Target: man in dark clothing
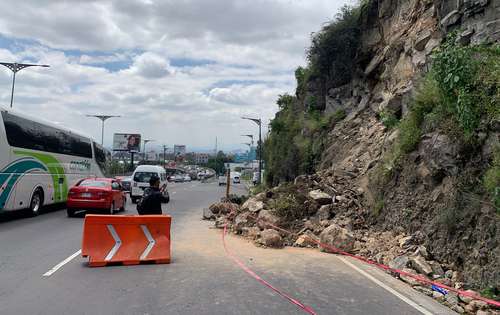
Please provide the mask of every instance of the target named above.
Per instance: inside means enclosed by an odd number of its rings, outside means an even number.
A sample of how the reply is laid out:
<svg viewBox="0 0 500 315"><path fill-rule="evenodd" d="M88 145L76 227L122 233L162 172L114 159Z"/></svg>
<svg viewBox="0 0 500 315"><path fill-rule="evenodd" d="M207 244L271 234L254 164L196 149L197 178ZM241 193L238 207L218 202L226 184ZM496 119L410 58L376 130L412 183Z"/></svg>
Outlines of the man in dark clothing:
<svg viewBox="0 0 500 315"><path fill-rule="evenodd" d="M161 204L168 202L168 199L163 195L163 191L159 189L160 181L160 177L153 175L149 181L150 186L144 190L144 194L141 200L137 206L138 213L141 215L156 214L162 214Z"/></svg>

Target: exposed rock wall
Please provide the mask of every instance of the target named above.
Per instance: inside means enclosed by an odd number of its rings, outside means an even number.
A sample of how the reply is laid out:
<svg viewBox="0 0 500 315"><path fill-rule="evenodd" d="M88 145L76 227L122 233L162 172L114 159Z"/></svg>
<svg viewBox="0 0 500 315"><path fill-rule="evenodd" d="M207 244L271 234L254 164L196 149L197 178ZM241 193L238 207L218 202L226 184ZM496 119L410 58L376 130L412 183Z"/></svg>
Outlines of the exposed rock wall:
<svg viewBox="0 0 500 315"><path fill-rule="evenodd" d="M361 47L353 80L344 86L332 86L327 82L316 81L309 85L307 93L320 97L324 113L332 113L339 109L345 110L349 115L329 133L329 147L323 154L321 169L350 174L353 187L359 187L363 193L366 213L374 212L376 207L377 215L371 215L370 220L374 228L382 230L402 230L409 234L414 234L430 251L435 258L464 272L464 282L476 287L483 287L487 285L499 286L500 282L500 221L489 200L467 193L463 183L479 185L485 166L491 158L492 147L499 144L499 129L494 127L483 134L481 154L469 154L468 148L437 132L423 136L418 149L405 158L402 169L384 188L383 206L376 205L378 198L370 178L371 172L397 137L397 131L387 130L377 118L377 114L388 109L401 118L407 113L414 88L429 66L432 50L438 47L447 33L456 30L462 43L500 42L500 0L381 0L371 2L363 17L363 31ZM442 228L447 220L458 221L451 229Z"/></svg>
<svg viewBox="0 0 500 315"><path fill-rule="evenodd" d="M324 98L325 112L333 112L338 109L350 111L358 105L369 104L373 111L379 111L388 107L403 114L407 111L408 101L415 82L427 68L432 50L438 46L448 32L459 29L461 43L499 42L500 38L500 0L434 0L380 0L371 2L367 11L363 17L362 43L358 60L359 69L354 69L356 78L344 86L331 87L327 82L315 82L311 89Z"/></svg>

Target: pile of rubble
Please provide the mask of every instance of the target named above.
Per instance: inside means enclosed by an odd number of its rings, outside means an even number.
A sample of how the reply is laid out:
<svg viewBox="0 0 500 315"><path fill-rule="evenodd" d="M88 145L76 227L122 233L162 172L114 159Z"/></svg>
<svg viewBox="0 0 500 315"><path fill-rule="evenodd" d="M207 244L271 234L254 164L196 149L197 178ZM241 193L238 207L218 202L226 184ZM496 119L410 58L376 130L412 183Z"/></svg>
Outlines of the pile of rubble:
<svg viewBox="0 0 500 315"><path fill-rule="evenodd" d="M411 235L391 231L385 232L371 230L364 220L369 215L360 202L362 191L349 189L349 174L329 174L329 176L299 176L293 184L281 185L251 197L241 205L227 201L214 204L204 210L203 219L215 221L216 228L222 228L227 225L229 231L252 240L258 246L280 248L287 246L318 248L326 253L333 250L318 246L319 242L341 250L367 258L395 269L414 274L419 274L448 286L464 289L464 284L460 273L454 270L452 266L437 262L425 246L421 245L423 237L419 231ZM499 315L499 311L492 310L485 302L457 295L452 292L434 290L410 277L393 274L416 289L446 305L458 313L483 315L494 314ZM299 207L295 213L291 209L295 207ZM289 217L298 213L302 216ZM292 199L298 202L288 204Z"/></svg>

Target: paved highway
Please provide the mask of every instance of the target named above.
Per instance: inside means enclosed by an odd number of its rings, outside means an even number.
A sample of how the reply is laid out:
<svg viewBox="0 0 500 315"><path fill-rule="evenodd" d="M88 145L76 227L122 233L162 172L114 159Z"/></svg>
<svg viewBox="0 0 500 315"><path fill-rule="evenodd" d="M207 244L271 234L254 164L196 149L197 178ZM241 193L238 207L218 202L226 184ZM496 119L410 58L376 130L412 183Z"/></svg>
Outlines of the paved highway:
<svg viewBox="0 0 500 315"><path fill-rule="evenodd" d="M64 210L50 212L34 218L4 219L0 221L0 314L302 314L302 311L250 277L226 257L221 240L221 231L210 228L212 223L200 220L202 209L221 197L226 187L218 187L216 183L176 183L169 186L172 200L163 211L173 216L172 239L172 263L168 265L148 265L90 268L86 266L86 260L75 254L81 247L82 218L67 218ZM249 266L269 282L311 307L319 314L454 314L427 297L411 290L404 284L379 271L351 260L309 249L288 248L280 250L262 249L240 238L230 236L228 246ZM63 265L49 276L42 276L59 264ZM129 204L125 213L135 213L135 205ZM237 185L240 193L244 186Z"/></svg>

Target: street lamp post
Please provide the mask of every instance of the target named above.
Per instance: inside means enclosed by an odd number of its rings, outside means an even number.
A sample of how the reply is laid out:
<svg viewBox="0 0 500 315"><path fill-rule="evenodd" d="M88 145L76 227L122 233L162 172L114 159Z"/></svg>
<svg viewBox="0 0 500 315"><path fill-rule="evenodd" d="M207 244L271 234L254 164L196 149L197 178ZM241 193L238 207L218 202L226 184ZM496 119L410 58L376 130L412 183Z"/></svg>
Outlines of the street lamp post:
<svg viewBox="0 0 500 315"><path fill-rule="evenodd" d="M13 72L13 76L11 94L10 108L14 107L13 106L13 100L15 81L16 77L16 73L25 68L30 67L50 67L49 65L45 65L45 64L41 65L37 64L32 64L14 63L0 62L0 64L8 68Z"/></svg>
<svg viewBox="0 0 500 315"><path fill-rule="evenodd" d="M100 119L102 122L102 127L101 140L101 144L103 147L104 129L104 124L106 120L115 117L122 117L118 115L85 115L88 117L94 117Z"/></svg>
<svg viewBox="0 0 500 315"><path fill-rule="evenodd" d="M262 149L261 130L261 126L262 122L260 118L258 119L254 118L242 117L242 119L250 120L257 124L259 127L259 144L258 142L259 148L259 178L258 182L259 184L261 183L262 171Z"/></svg>
<svg viewBox="0 0 500 315"><path fill-rule="evenodd" d="M144 149L143 156L143 161L147 160L146 159L146 144L149 142L155 141L152 139L144 139L143 142L144 140L143 151Z"/></svg>

